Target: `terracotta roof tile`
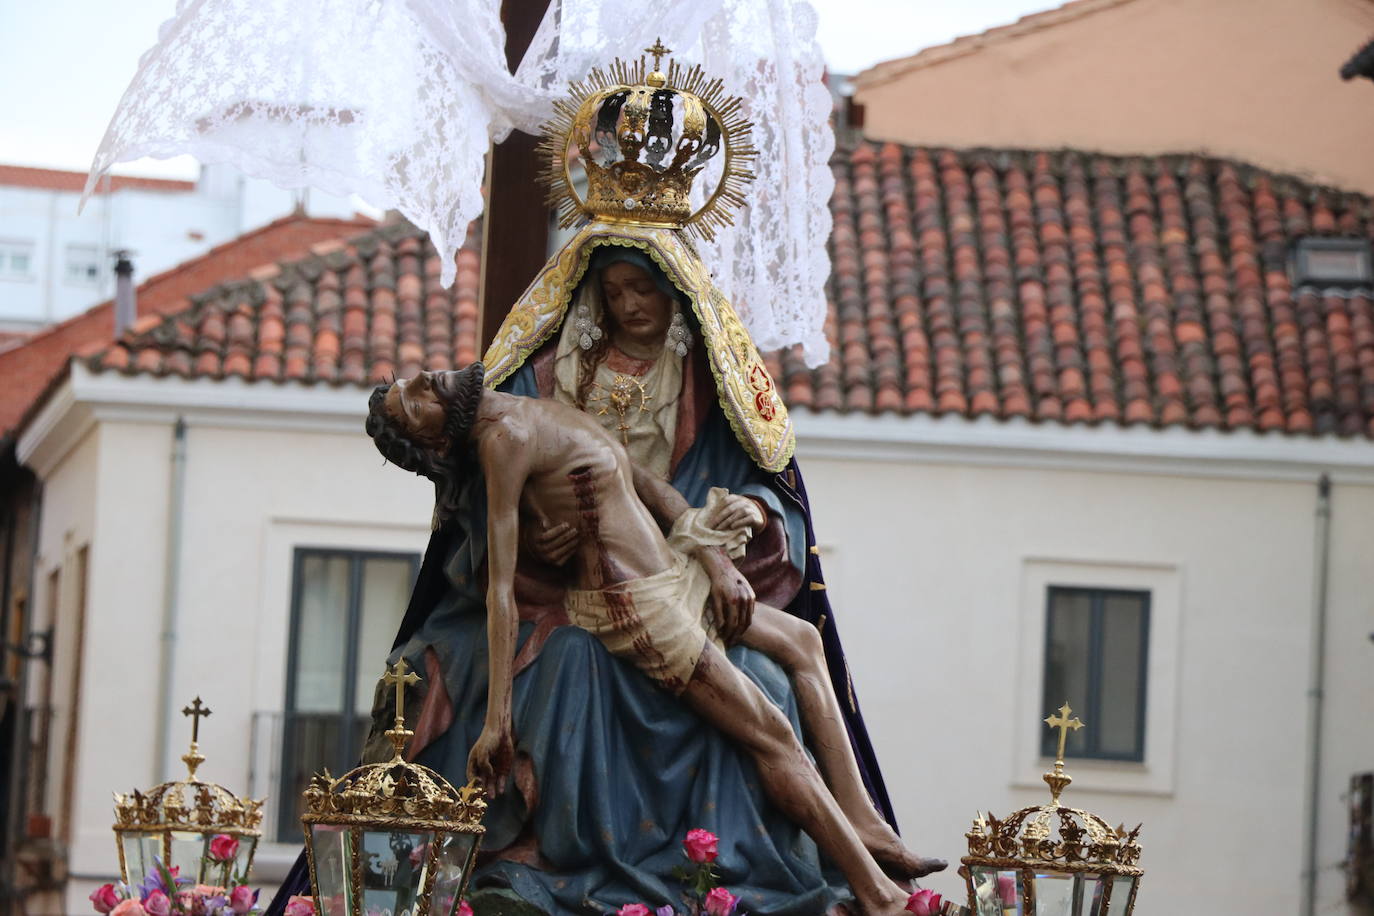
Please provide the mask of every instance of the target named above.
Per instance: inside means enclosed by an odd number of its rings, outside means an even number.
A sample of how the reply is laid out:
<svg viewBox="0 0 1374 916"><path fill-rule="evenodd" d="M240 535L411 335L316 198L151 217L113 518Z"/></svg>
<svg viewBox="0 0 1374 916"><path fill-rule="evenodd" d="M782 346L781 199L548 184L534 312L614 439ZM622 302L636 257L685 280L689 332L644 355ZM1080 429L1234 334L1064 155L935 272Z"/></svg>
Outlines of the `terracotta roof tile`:
<svg viewBox="0 0 1374 916"><path fill-rule="evenodd" d="M1198 156L1117 157L1077 152L957 151L862 143L836 153L828 326L835 352L828 365L808 371L796 353L783 354L781 387L791 404L821 410L953 413L1076 423L1104 422L1341 435L1374 435L1374 290L1346 294L1290 287L1287 259L1295 238L1309 234L1373 235L1370 198L1323 189L1242 165Z"/></svg>
<svg viewBox="0 0 1374 916"><path fill-rule="evenodd" d="M1115 157L1078 152L951 151L862 143L836 152L826 330L833 356L821 368L807 369L795 349L766 357L791 405L822 410L1012 417L1077 424L1116 423L1374 437L1374 292L1292 289L1286 260L1295 238L1312 232L1372 236L1370 198L1326 190L1237 164L1197 156ZM461 366L475 358L480 239L474 229L457 256L457 281L451 290L438 286L439 260L423 235L406 224L394 224L197 296L185 313L162 320L88 359L95 370L364 384L427 367Z"/></svg>

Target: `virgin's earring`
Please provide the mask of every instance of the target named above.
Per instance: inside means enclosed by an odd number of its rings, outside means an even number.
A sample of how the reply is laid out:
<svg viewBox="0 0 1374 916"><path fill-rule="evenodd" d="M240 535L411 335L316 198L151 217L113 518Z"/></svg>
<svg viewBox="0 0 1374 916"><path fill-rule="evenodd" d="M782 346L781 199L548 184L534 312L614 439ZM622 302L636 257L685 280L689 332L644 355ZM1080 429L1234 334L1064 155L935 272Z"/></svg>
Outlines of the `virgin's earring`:
<svg viewBox="0 0 1374 916"><path fill-rule="evenodd" d="M590 350L603 336L603 330L592 318L589 306L583 303L576 308L574 318L574 330L578 335L578 345L583 351Z"/></svg>
<svg viewBox="0 0 1374 916"><path fill-rule="evenodd" d="M680 357L685 356L693 343L693 337L687 326L682 311L675 311L665 338L665 349L673 352Z"/></svg>

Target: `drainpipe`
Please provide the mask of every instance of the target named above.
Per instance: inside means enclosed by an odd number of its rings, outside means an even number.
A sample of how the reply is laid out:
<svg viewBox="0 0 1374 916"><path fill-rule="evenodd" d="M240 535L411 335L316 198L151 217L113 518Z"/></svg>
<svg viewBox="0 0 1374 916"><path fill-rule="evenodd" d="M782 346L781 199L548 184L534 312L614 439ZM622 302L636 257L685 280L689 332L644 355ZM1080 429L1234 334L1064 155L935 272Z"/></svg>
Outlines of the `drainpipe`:
<svg viewBox="0 0 1374 916"><path fill-rule="evenodd" d="M1315 513L1314 592L1312 651L1308 697L1308 736L1306 836L1304 844L1303 901L1302 916L1314 916L1316 908L1318 870L1317 857L1321 780L1328 588L1331 505L1331 482L1328 475L1323 474L1318 481L1318 493Z"/></svg>
<svg viewBox="0 0 1374 916"><path fill-rule="evenodd" d="M158 783L172 779L169 757L174 709L173 689L177 626L186 465L186 424L183 417L178 417L175 425L170 465L170 478L164 588L164 601L160 645L158 734L154 760Z"/></svg>

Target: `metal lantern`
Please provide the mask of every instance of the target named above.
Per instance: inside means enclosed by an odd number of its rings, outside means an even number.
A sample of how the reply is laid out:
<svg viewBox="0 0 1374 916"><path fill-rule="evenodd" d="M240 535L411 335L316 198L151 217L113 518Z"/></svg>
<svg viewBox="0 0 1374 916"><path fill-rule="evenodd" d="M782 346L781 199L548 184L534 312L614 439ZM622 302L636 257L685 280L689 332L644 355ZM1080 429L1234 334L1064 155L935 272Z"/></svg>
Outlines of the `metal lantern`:
<svg viewBox="0 0 1374 916"><path fill-rule="evenodd" d="M194 718L190 751L181 757L189 770L185 780L163 783L149 790L115 795L115 831L122 881L134 887L160 863L165 867L178 869L178 877L194 879L195 883L223 887L237 879L246 881L260 836L263 801L240 798L222 786L196 779L197 769L206 759L198 750L198 723L212 713L197 696L192 705L183 709L183 715Z"/></svg>
<svg viewBox="0 0 1374 916"><path fill-rule="evenodd" d="M1068 731L1083 727L1067 704L1045 722L1060 732L1055 769L1043 777L1052 792L1051 804L1021 809L1004 820L980 814L967 834L969 855L963 858L960 874L967 882L970 911L977 916L1132 916L1142 870L1137 865L1141 851L1136 841L1140 825L1128 832L1122 827L1112 828L1104 820L1088 812L1060 805L1060 795L1072 780L1064 770L1064 749Z"/></svg>
<svg viewBox="0 0 1374 916"><path fill-rule="evenodd" d="M394 756L389 762L361 766L337 779L316 774L304 794L305 812L302 817L315 910L321 916L360 916L386 912L398 916L453 916L463 898L483 831L481 820L487 805L476 782L457 790L435 771L403 760L402 753L406 740L414 734L403 725L404 685L419 680L402 659L384 678L396 688L395 726L385 733L394 745Z"/></svg>

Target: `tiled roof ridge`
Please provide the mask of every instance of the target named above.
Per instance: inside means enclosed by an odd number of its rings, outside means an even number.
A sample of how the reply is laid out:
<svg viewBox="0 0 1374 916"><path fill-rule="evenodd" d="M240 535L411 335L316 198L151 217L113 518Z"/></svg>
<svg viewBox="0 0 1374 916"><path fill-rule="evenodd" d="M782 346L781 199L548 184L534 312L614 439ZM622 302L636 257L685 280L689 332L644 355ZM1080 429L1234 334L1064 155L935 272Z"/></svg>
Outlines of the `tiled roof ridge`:
<svg viewBox="0 0 1374 916"><path fill-rule="evenodd" d="M438 286L439 262L426 233L402 218L341 241L317 246L307 255L269 264L189 298L186 307L140 323L108 347L82 357L92 371L221 378L228 376L358 385L402 368L413 373L420 365L464 363L474 358L476 319L476 256L471 244L460 250L459 280L449 291ZM440 322L424 321L427 308Z"/></svg>
<svg viewBox="0 0 1374 916"><path fill-rule="evenodd" d="M0 186L40 188L38 189L78 192L84 189L88 173L72 170L10 164L0 164ZM197 182L190 180L154 178L140 176L108 175L100 179L92 194L104 194L107 177L112 190L135 189L161 191L189 192L195 190Z"/></svg>
<svg viewBox="0 0 1374 916"><path fill-rule="evenodd" d="M1201 164L1211 170L1227 167L1234 169L1241 182L1250 188L1261 178L1271 183L1275 192L1300 192L1308 201L1324 195L1330 203L1343 203L1355 199L1374 206L1374 195L1334 185L1314 176L1277 171L1242 160L1204 152L1120 153L1100 152L1071 147L1040 149L1028 147L1006 147L909 144L871 138L838 140L830 163L848 159L861 150L871 151L875 155L890 146L913 152L921 151L933 156L949 153L971 164L989 164L1001 171L1015 164L1023 166L1041 156L1052 157L1051 161L1061 163L1086 160L1115 162L1119 168L1118 177L1127 173L1132 166L1146 166L1155 174L1166 172L1178 177L1195 164Z"/></svg>
<svg viewBox="0 0 1374 916"><path fill-rule="evenodd" d="M1070 423L1175 426L1374 438L1374 290L1294 289L1288 273L1293 241L1312 234L1374 238L1370 198L1204 154L1117 156L1079 151L956 150L867 141L847 145L831 160L836 178L828 322L833 358L812 371L792 352L781 354L782 385L791 406L854 412L926 413Z"/></svg>
<svg viewBox="0 0 1374 916"><path fill-rule="evenodd" d="M910 55L880 62L856 75L853 79L856 86L867 87L889 81L916 69L932 66L979 51L991 45L1048 29L1080 19L1088 15L1131 3L1136 0L1069 0L1058 6L1024 15L1009 23L989 28L974 34L958 36L948 42L923 48Z"/></svg>

